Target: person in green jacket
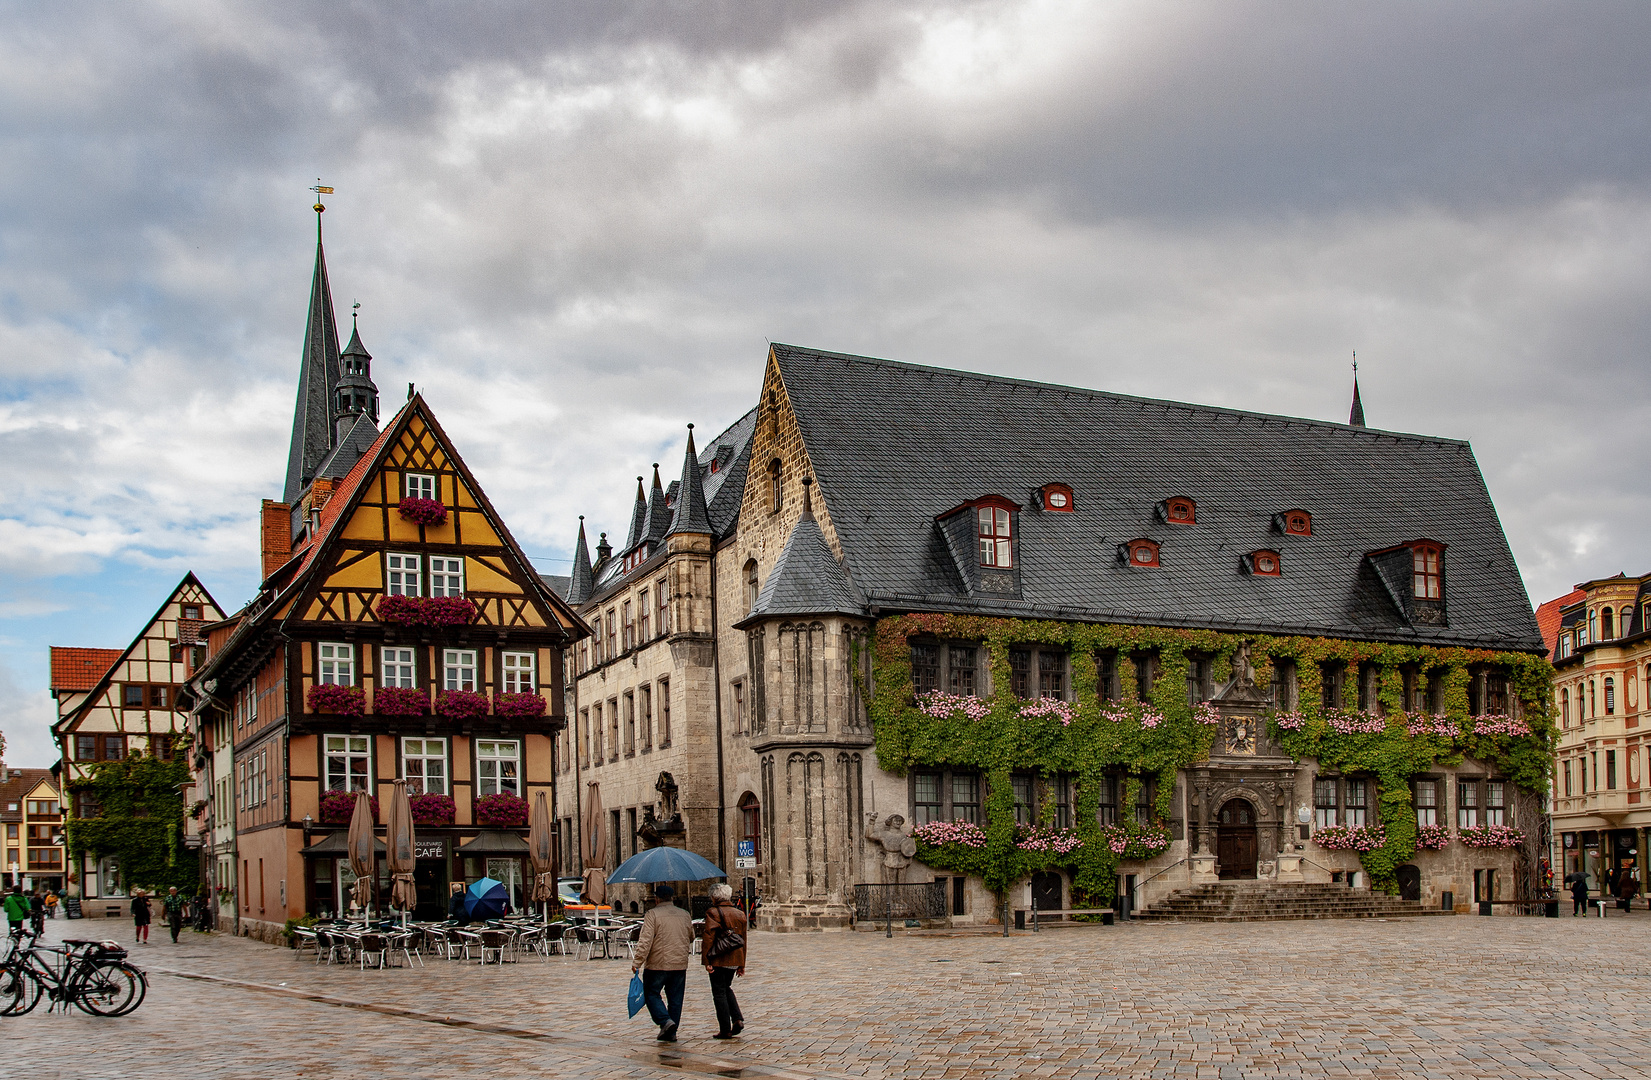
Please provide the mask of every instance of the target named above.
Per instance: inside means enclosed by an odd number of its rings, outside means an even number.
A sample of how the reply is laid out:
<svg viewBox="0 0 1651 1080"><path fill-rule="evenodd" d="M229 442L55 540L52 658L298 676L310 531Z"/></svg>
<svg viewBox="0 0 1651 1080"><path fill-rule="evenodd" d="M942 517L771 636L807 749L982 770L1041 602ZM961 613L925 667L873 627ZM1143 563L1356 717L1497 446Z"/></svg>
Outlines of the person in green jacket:
<svg viewBox="0 0 1651 1080"><path fill-rule="evenodd" d="M22 887L20 883L13 886L12 890L0 903L9 924L9 934L15 938L21 936L23 925L30 916L30 901L23 893Z"/></svg>

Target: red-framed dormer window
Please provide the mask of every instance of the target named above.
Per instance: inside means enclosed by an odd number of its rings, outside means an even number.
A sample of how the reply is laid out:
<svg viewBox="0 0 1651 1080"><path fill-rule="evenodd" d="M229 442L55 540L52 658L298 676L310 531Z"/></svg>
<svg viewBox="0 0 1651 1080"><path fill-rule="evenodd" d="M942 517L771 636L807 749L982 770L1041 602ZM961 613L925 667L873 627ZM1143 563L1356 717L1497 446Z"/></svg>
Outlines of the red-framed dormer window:
<svg viewBox="0 0 1651 1080"><path fill-rule="evenodd" d="M1190 525L1195 523L1196 517L1196 508L1194 499L1186 497L1171 497L1163 501L1160 505L1160 517L1167 523L1177 525Z"/></svg>
<svg viewBox="0 0 1651 1080"><path fill-rule="evenodd" d="M1062 483L1052 483L1043 486L1040 490L1041 494L1041 505L1044 510L1054 512L1073 512L1073 492L1071 487Z"/></svg>
<svg viewBox="0 0 1651 1080"><path fill-rule="evenodd" d="M1157 542L1147 538L1136 538L1119 545L1119 553L1121 560L1136 568L1158 568L1160 564L1159 556L1160 546Z"/></svg>
<svg viewBox="0 0 1651 1080"><path fill-rule="evenodd" d="M1444 545L1428 540L1417 540L1410 544L1413 560L1413 588L1415 598L1426 600L1442 600L1442 556Z"/></svg>
<svg viewBox="0 0 1651 1080"><path fill-rule="evenodd" d="M1280 553L1271 550L1263 549L1249 553L1245 558L1246 566L1251 574L1257 576L1282 576Z"/></svg>
<svg viewBox="0 0 1651 1080"><path fill-rule="evenodd" d="M1008 569L1013 567L1012 540L1012 514L1009 504L994 501L976 505L976 516L980 563L982 567Z"/></svg>
<svg viewBox="0 0 1651 1080"><path fill-rule="evenodd" d="M1280 522L1280 531L1287 535L1306 536L1312 536L1312 517L1308 512L1298 509L1283 511L1278 517Z"/></svg>

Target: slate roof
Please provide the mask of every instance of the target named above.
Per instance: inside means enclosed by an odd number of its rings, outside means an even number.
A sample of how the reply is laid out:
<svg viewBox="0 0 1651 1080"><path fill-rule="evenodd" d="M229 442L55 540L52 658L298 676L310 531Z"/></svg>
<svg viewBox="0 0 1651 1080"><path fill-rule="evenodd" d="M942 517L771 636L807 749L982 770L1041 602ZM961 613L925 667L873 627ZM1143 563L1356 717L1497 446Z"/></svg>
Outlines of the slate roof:
<svg viewBox="0 0 1651 1080"><path fill-rule="evenodd" d="M572 578L569 576L538 574L544 585L559 597L565 601L569 599L570 586Z"/></svg>
<svg viewBox="0 0 1651 1080"><path fill-rule="evenodd" d="M52 646L50 650L50 691L82 692L93 689L105 673L122 657L124 650L117 649Z"/></svg>
<svg viewBox="0 0 1651 1080"><path fill-rule="evenodd" d="M568 588L562 593L563 598L574 604L582 603L591 593L593 583L592 570L584 526L584 519L581 514L577 541L573 559Z"/></svg>
<svg viewBox="0 0 1651 1080"><path fill-rule="evenodd" d="M869 604L891 610L938 610L1257 632L1321 634L1358 639L1535 650L1544 646L1526 593L1470 446L1460 441L1094 391L774 344L772 348L846 560L846 570ZM1014 580L1002 595L967 586L940 517L963 503L993 493L1017 503L1018 551ZM1425 536L1445 544L1447 626L1411 625L1398 610L1365 555ZM1117 544L1140 536L1159 541L1162 569L1135 569L1116 558ZM1073 486L1075 513L1036 510L1034 491L1052 481ZM1282 577L1251 576L1241 571L1240 556L1260 548L1281 552ZM1196 500L1196 525L1172 526L1159 519L1154 507L1172 495ZM1273 528L1274 515L1292 507L1312 513L1312 536L1284 536Z"/></svg>
<svg viewBox="0 0 1651 1080"><path fill-rule="evenodd" d="M814 615L831 614L864 615L866 605L832 552L814 515L806 508L792 531L777 561L768 575L748 616L734 627L739 628L760 619L779 615L802 614Z"/></svg>
<svg viewBox="0 0 1651 1080"><path fill-rule="evenodd" d="M357 463L371 448L379 436L377 427L369 414L362 413L345 436L318 467L314 476L341 479L347 476ZM301 511L301 504L295 504L294 509L295 514Z"/></svg>
<svg viewBox="0 0 1651 1080"><path fill-rule="evenodd" d="M674 512L668 527L667 535L680 533L711 534L712 530L706 506L700 466L694 443L692 425L689 425L688 439L681 478L678 483Z"/></svg>

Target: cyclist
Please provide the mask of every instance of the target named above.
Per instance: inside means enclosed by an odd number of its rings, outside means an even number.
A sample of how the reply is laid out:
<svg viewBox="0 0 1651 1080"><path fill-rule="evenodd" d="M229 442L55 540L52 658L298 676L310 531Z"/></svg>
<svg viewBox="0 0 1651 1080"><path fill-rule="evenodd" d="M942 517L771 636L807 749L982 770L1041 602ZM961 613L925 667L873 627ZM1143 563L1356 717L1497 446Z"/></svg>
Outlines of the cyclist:
<svg viewBox="0 0 1651 1080"><path fill-rule="evenodd" d="M11 892L6 895L0 906L4 911L9 927L10 936L14 938L21 937L24 924L30 913L29 900L24 896L21 882L13 885Z"/></svg>
<svg viewBox="0 0 1651 1080"><path fill-rule="evenodd" d="M43 925L45 917L45 902L38 888L32 890L29 897L30 911L30 920L33 932L37 937L43 933Z"/></svg>

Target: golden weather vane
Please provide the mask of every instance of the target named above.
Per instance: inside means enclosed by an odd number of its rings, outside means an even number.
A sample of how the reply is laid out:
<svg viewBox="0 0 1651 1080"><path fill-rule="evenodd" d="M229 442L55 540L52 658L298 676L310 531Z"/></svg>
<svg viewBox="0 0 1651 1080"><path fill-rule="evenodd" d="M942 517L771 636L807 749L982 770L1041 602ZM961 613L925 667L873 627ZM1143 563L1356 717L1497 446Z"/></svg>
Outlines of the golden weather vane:
<svg viewBox="0 0 1651 1080"><path fill-rule="evenodd" d="M315 186L308 189L317 194L318 198L313 208L317 214L324 212L326 208L319 200L319 196L324 194L329 195L334 193L334 187L320 185L319 177Z"/></svg>

